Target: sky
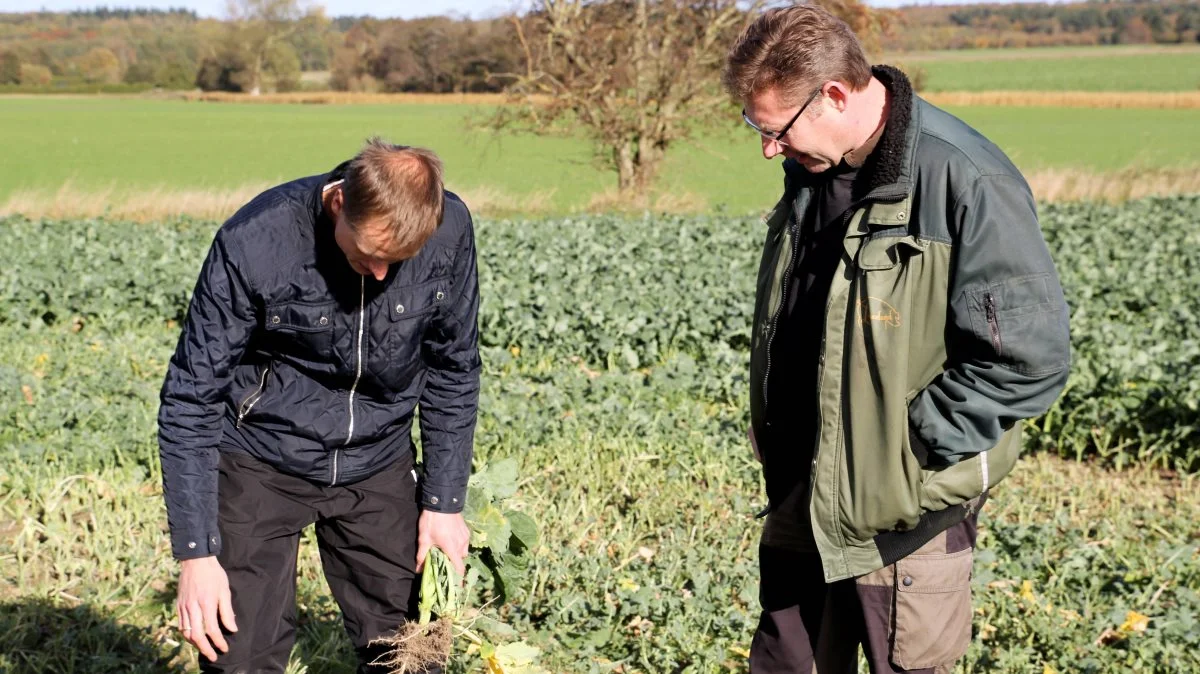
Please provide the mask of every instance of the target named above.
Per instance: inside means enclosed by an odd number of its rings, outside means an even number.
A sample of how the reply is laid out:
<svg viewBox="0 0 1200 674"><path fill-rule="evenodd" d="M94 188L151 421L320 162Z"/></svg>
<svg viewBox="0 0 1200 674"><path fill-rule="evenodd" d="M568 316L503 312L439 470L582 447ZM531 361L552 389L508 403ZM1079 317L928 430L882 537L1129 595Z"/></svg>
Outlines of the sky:
<svg viewBox="0 0 1200 674"><path fill-rule="evenodd" d="M317 3L324 6L329 16L370 14L379 17L413 18L423 16L455 14L472 18L481 18L498 15L527 4L521 0L327 0ZM195 10L200 16L224 16L225 0L0 0L0 12L22 12L43 10L60 11L100 6L119 7L150 7L159 8L182 7ZM867 4L878 7L892 7L908 4L914 4L914 0L867 0ZM920 0L919 4L953 4L954 0ZM957 0L963 4L971 0Z"/></svg>

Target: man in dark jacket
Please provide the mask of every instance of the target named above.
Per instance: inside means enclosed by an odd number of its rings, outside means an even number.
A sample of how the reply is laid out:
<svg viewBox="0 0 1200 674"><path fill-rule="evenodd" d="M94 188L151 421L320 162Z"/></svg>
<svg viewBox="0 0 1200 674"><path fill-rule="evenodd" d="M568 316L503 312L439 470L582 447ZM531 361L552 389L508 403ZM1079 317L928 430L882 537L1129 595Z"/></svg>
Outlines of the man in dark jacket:
<svg viewBox="0 0 1200 674"><path fill-rule="evenodd" d="M379 651L368 643L400 626L414 610L420 582L414 582L431 545L444 550L461 574L470 536L462 516L470 468L479 387L478 290L472 220L461 200L443 190L441 163L433 152L371 140L359 154L330 173L296 180L261 193L220 228L204 263L162 392L159 425L162 469L173 555L181 561L177 608L182 634L202 652L204 672L283 672L294 642L296 565L300 532L313 523L326 577L360 661L359 672L368 672ZM418 413L424 474L419 484L411 429Z"/></svg>
<svg viewBox="0 0 1200 674"><path fill-rule="evenodd" d="M764 157L784 156L785 193L768 218L757 286L751 359L750 440L762 462L769 504L760 547L762 614L749 654L752 674L854 671L860 643L872 672L947 673L971 641L970 581L977 515L990 490L1011 471L1019 454L1021 421L1045 413L1065 385L1069 360L1068 311L1053 263L1039 229L1034 201L1026 181L999 148L961 121L915 96L905 75L892 67L871 67L851 29L817 5L770 10L749 26L730 52L725 84L744 104L743 120L760 134Z"/></svg>

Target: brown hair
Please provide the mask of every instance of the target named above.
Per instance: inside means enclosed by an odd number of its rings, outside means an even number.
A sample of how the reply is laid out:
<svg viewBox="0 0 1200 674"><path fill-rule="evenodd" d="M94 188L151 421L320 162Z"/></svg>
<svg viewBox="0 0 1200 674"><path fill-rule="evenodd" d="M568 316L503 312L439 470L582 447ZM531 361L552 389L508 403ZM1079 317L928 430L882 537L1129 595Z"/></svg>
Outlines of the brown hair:
<svg viewBox="0 0 1200 674"><path fill-rule="evenodd" d="M349 164L342 187L344 197L343 208L347 223L353 228L368 220L378 220L386 224L391 231L395 250L408 256L414 255L433 233L442 221L444 210L443 171L441 161L435 153L426 149L392 144L373 136Z"/></svg>
<svg viewBox="0 0 1200 674"><path fill-rule="evenodd" d="M768 10L746 28L730 50L723 76L723 83L728 92L743 102L768 90L775 90L784 104L798 104L816 88L829 81L841 81L856 91L868 85L871 78L870 64L859 41L848 25L819 5L807 4Z"/></svg>

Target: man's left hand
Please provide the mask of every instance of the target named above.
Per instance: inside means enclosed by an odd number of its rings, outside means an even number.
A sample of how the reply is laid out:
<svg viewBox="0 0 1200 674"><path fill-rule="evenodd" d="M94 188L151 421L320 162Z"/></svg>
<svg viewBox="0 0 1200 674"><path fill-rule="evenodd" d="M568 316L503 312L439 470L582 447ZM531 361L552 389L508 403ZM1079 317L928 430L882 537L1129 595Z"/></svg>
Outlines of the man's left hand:
<svg viewBox="0 0 1200 674"><path fill-rule="evenodd" d="M442 550L452 563L460 578L465 577L465 564L464 560L468 553L470 532L461 513L450 514L431 511L424 511L420 514L416 571L420 574L429 550L433 545Z"/></svg>

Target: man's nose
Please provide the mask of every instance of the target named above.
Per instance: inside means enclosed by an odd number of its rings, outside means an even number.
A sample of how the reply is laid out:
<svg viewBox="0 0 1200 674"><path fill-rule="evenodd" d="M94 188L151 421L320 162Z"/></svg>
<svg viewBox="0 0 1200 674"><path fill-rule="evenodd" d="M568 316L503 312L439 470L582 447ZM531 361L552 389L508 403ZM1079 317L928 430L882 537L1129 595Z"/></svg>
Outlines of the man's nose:
<svg viewBox="0 0 1200 674"><path fill-rule="evenodd" d="M762 136L762 150L764 158L771 159L781 153L782 148L778 141Z"/></svg>
<svg viewBox="0 0 1200 674"><path fill-rule="evenodd" d="M382 281L386 276L388 269L388 265L380 262L372 262L368 264L368 270L377 281Z"/></svg>

